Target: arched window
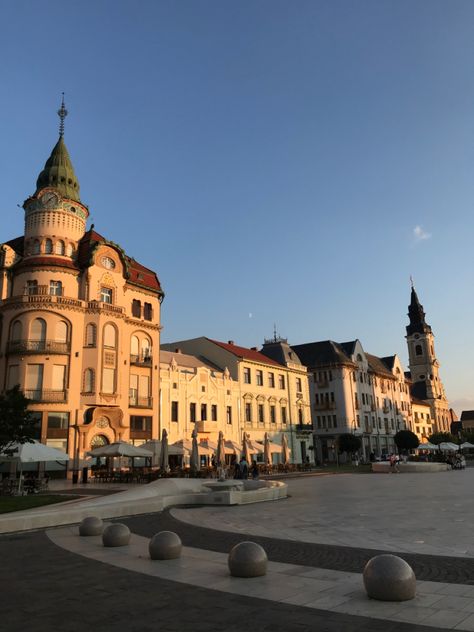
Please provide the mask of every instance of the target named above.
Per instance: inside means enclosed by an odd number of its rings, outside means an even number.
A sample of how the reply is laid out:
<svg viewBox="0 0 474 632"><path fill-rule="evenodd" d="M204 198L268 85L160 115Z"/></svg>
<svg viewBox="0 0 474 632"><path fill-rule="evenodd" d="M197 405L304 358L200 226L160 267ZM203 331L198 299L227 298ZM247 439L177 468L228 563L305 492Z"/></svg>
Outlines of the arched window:
<svg viewBox="0 0 474 632"><path fill-rule="evenodd" d="M31 329L31 339L35 341L45 341L46 337L46 322L41 318L37 318L32 322Z"/></svg>
<svg viewBox="0 0 474 632"><path fill-rule="evenodd" d="M90 323L86 326L85 341L85 346L90 347L96 347L97 335L97 329L95 324L91 323Z"/></svg>
<svg viewBox="0 0 474 632"><path fill-rule="evenodd" d="M66 322L64 321L60 321L56 323L55 330L55 341L60 342L66 343L67 342L68 332L68 327Z"/></svg>
<svg viewBox="0 0 474 632"><path fill-rule="evenodd" d="M66 252L67 256L72 257L74 250L73 245L70 243L67 244Z"/></svg>
<svg viewBox="0 0 474 632"><path fill-rule="evenodd" d="M33 244L32 253L33 254L39 254L40 252L40 244L39 240L34 240Z"/></svg>
<svg viewBox="0 0 474 632"><path fill-rule="evenodd" d="M58 240L55 245L55 253L59 255L64 255L65 253L65 246L64 241L60 240Z"/></svg>
<svg viewBox="0 0 474 632"><path fill-rule="evenodd" d="M116 330L114 326L110 324L106 324L104 327L104 346L111 348L116 348Z"/></svg>
<svg viewBox="0 0 474 632"><path fill-rule="evenodd" d="M12 326L11 333L11 341L14 342L20 341L22 337L22 323L19 321L15 321Z"/></svg>
<svg viewBox="0 0 474 632"><path fill-rule="evenodd" d="M415 347L415 354L418 356L424 355L423 354L422 346L419 344L418 344Z"/></svg>
<svg viewBox="0 0 474 632"><path fill-rule="evenodd" d="M51 254L53 250L53 246L52 241L51 239L47 238L45 242L45 253L47 254Z"/></svg>
<svg viewBox="0 0 474 632"><path fill-rule="evenodd" d="M361 354L357 354L357 360L358 362L362 362L362 358Z"/></svg>
<svg viewBox="0 0 474 632"><path fill-rule="evenodd" d="M148 362L150 360L151 356L151 347L150 342L148 338L143 338L141 341L141 357L144 362Z"/></svg>
<svg viewBox="0 0 474 632"><path fill-rule="evenodd" d="M134 335L131 338L131 361L137 361L139 357L139 350L140 346L138 337Z"/></svg>
<svg viewBox="0 0 474 632"><path fill-rule="evenodd" d="M95 390L95 373L93 369L89 368L84 371L83 386L83 393L93 393Z"/></svg>

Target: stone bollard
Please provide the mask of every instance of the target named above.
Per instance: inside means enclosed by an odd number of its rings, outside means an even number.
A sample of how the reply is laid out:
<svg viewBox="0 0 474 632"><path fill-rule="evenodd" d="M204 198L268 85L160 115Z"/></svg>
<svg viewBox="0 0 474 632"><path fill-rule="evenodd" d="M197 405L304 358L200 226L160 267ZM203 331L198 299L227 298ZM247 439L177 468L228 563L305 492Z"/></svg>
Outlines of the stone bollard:
<svg viewBox="0 0 474 632"><path fill-rule="evenodd" d="M410 565L400 557L389 554L384 554L373 557L366 565L363 572L363 579L365 588L368 596L374 599L385 601L401 601L410 600L414 598L416 594L416 577Z"/></svg>
<svg viewBox="0 0 474 632"><path fill-rule="evenodd" d="M104 530L102 535L103 547L118 547L128 545L130 540L131 534L129 528L125 524L119 523L115 523L107 526Z"/></svg>
<svg viewBox="0 0 474 632"><path fill-rule="evenodd" d="M249 541L243 541L233 547L230 552L228 558L228 567L232 576L249 578L262 576L266 574L267 568L267 563L268 559L265 550L259 544Z"/></svg>
<svg viewBox="0 0 474 632"><path fill-rule="evenodd" d="M149 543L149 552L151 560L166 560L180 558L182 551L182 541L176 533L169 531L161 531L152 537Z"/></svg>
<svg viewBox="0 0 474 632"><path fill-rule="evenodd" d="M104 529L104 525L103 520L99 518L94 516L90 516L83 519L79 527L79 536L97 536L102 534Z"/></svg>

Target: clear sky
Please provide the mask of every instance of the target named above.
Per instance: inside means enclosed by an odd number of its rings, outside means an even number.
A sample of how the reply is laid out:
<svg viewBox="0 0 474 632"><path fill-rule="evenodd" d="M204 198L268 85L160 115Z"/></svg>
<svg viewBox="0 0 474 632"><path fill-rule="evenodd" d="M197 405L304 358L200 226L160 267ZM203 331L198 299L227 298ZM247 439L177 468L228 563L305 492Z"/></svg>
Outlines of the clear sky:
<svg viewBox="0 0 474 632"><path fill-rule="evenodd" d="M406 364L405 329L411 274L436 337L436 348L447 393L457 410L474 407L473 249L474 155L474 3L470 0L297 0L67 0L0 0L0 79L2 215L0 242L23 233L23 211L16 206L34 191L36 178L56 141L60 92L65 91L68 110L65 139L97 231L158 272L166 293L162 312L163 342L204 335L249 346L260 345L274 327L292 343L359 338L366 350L377 355L399 354Z"/></svg>

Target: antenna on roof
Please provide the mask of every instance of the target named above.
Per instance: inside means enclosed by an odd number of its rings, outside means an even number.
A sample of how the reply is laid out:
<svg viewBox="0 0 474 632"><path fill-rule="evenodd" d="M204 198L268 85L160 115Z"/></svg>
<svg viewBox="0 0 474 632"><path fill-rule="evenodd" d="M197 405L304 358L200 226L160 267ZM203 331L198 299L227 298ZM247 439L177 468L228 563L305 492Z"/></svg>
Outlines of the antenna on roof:
<svg viewBox="0 0 474 632"><path fill-rule="evenodd" d="M276 325L274 322L274 342L277 342L277 334Z"/></svg>
<svg viewBox="0 0 474 632"><path fill-rule="evenodd" d="M410 275L411 290L412 289L414 289L414 283L412 275Z"/></svg>
<svg viewBox="0 0 474 632"><path fill-rule="evenodd" d="M68 112L65 107L64 94L64 92L62 92L62 100L60 109L57 112L58 116L60 117L59 136L63 138L64 132L64 122L65 118L68 114Z"/></svg>

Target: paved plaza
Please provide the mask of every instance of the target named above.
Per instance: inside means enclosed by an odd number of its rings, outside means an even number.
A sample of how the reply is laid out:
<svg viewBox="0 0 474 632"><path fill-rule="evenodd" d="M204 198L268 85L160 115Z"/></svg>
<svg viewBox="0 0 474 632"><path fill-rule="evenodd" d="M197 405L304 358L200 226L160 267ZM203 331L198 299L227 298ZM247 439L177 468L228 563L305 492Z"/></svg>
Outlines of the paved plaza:
<svg viewBox="0 0 474 632"><path fill-rule="evenodd" d="M474 480L474 469L434 474L372 475L335 475L294 478L288 481L290 498L276 502L230 507L175 508L161 513L123 519L134 533L129 547L105 550L97 538L78 538L75 527L0 536L0 556L7 580L2 585L2 622L6 629L28 626L29 630L46 631L61 626L62 630L139 630L242 630L250 627L257 630L398 631L474 630L474 548L472 544L474 513L470 495ZM412 565L417 576L417 597L413 602L387 603L367 599L363 590L361 572L367 560L378 551L397 551ZM270 561L267 577L246 580L228 577L225 558L232 545L250 536L265 547ZM162 529L171 529L180 534L185 548L182 560L151 562L147 555L147 538Z"/></svg>

